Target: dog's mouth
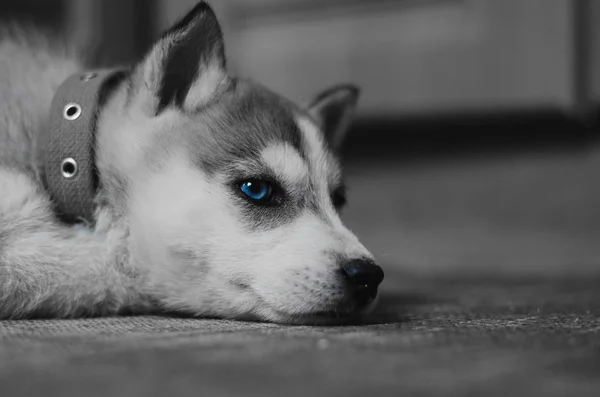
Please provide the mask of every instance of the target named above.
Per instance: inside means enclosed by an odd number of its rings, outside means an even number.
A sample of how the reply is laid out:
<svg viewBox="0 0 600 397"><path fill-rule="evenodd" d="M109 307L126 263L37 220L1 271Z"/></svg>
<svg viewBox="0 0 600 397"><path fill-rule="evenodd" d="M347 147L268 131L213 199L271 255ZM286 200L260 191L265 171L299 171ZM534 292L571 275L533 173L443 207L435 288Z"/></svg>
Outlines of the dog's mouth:
<svg viewBox="0 0 600 397"><path fill-rule="evenodd" d="M350 325L362 323L375 308L379 299L379 293L369 305L360 308L347 306L342 309L336 308L299 313L288 313L270 308L275 315L275 319L270 321L282 324L295 325L319 325L323 326L332 325Z"/></svg>
<svg viewBox="0 0 600 397"><path fill-rule="evenodd" d="M260 294L249 284L245 283L243 287L244 292L251 295L252 299L256 301L255 309L243 314L239 314L234 317L240 320L244 320L275 323L289 325L349 325L363 323L366 321L370 313L374 310L378 303L380 294L378 292L367 302L361 306L351 303L348 299L334 304L324 305L320 308L304 312L291 312L278 309Z"/></svg>

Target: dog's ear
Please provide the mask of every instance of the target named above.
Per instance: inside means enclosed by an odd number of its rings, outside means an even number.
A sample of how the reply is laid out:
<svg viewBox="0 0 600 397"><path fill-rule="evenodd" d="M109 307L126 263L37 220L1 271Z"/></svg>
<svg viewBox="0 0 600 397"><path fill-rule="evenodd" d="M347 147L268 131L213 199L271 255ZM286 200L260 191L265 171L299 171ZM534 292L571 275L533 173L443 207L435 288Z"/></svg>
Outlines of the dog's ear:
<svg viewBox="0 0 600 397"><path fill-rule="evenodd" d="M335 86L324 91L317 96L308 107L308 113L317 123L325 135L326 140L334 151L339 151L342 145L354 115L360 92L359 88L353 85L348 84Z"/></svg>
<svg viewBox="0 0 600 397"><path fill-rule="evenodd" d="M222 31L213 10L206 2L201 1L194 8L167 31L163 35L155 44L139 65L132 79L132 83L146 108L156 115L168 107L176 107L186 110L194 110L207 103L227 80L225 52Z"/></svg>

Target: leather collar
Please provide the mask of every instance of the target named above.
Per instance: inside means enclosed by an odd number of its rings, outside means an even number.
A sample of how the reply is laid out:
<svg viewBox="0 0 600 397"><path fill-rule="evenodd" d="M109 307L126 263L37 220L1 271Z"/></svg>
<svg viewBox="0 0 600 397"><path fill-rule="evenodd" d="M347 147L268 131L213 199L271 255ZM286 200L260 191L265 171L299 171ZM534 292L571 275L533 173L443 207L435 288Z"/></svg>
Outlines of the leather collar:
<svg viewBox="0 0 600 397"><path fill-rule="evenodd" d="M46 188L53 200L57 214L61 219L71 222L83 221L89 223L94 223L95 201L97 192L98 178L95 162L95 148L96 122L100 104L101 92L107 80L114 76L115 70L97 70L71 76L58 88L52 101L50 113L50 128L44 148L44 172Z"/></svg>

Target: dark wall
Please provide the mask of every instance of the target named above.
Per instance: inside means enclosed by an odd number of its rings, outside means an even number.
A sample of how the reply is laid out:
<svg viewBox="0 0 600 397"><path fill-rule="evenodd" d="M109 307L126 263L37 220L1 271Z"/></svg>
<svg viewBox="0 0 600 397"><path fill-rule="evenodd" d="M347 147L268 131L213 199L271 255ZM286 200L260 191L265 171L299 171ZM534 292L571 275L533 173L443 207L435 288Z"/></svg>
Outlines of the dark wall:
<svg viewBox="0 0 600 397"><path fill-rule="evenodd" d="M67 3L65 0L47 0L43 1L37 0L2 0L0 3L0 22L13 21L13 20L35 24L40 27L55 30L59 30L65 23L64 17L65 13L63 11Z"/></svg>

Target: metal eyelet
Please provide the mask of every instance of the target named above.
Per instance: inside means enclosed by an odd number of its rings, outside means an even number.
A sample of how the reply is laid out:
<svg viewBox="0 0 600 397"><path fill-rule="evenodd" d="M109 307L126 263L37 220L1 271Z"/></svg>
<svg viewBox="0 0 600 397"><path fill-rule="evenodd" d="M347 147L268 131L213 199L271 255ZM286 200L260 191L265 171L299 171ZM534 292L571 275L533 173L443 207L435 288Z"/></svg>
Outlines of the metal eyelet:
<svg viewBox="0 0 600 397"><path fill-rule="evenodd" d="M67 120L71 121L75 120L80 117L80 116L82 112L81 106L76 103L68 103L64 108L63 113L63 117Z"/></svg>
<svg viewBox="0 0 600 397"><path fill-rule="evenodd" d="M71 179L72 178L77 174L78 168L77 162L74 159L69 157L64 159L61 164L61 172L63 177L67 179Z"/></svg>
<svg viewBox="0 0 600 397"><path fill-rule="evenodd" d="M97 73L93 72L89 73L88 73L81 76L81 81L86 82L87 82L97 77Z"/></svg>

